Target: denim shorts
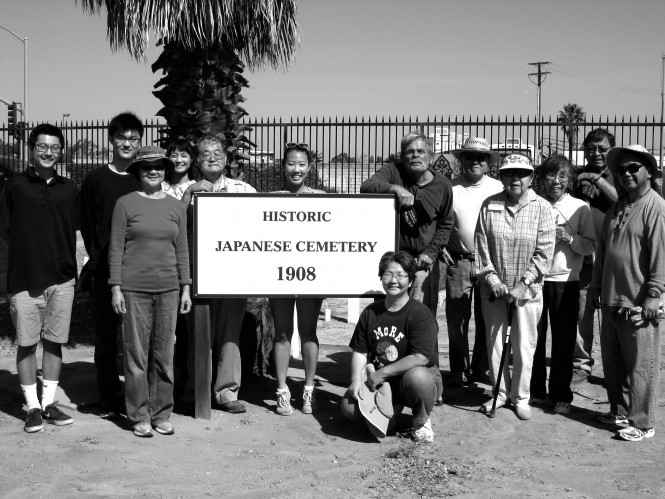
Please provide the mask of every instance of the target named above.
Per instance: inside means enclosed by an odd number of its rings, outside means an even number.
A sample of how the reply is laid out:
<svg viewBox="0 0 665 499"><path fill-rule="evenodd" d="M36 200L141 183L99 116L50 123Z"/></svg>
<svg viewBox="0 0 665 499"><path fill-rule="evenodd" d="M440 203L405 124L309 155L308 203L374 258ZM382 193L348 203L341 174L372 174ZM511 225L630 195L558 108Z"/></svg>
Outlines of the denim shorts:
<svg viewBox="0 0 665 499"><path fill-rule="evenodd" d="M75 279L60 284L51 286L43 290L35 291L24 291L9 295L11 317L17 332L17 345L24 347L35 345L42 338L52 342L64 344L68 341L74 292Z"/></svg>

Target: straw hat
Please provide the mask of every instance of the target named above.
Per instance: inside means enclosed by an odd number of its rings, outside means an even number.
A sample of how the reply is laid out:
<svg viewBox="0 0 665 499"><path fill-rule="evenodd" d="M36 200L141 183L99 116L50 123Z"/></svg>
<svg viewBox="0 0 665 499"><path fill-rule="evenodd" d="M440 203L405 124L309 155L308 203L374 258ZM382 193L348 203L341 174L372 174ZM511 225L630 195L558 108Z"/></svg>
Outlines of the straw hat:
<svg viewBox="0 0 665 499"><path fill-rule="evenodd" d="M371 433L378 438L385 438L389 423L394 414L392 399L392 392L389 382L384 382L378 387L376 391L372 392L365 385L369 373L374 372L374 366L369 364L362 371L362 398L357 401L344 396L340 405L343 414L350 419L357 419L356 412L358 409Z"/></svg>
<svg viewBox="0 0 665 499"><path fill-rule="evenodd" d="M488 163L493 164L498 163L500 157L498 152L492 150L486 139L477 137L467 139L461 148L452 151L453 156L461 162L464 153L487 154L490 157Z"/></svg>
<svg viewBox="0 0 665 499"><path fill-rule="evenodd" d="M629 152L633 153L641 157L649 169L650 166L650 173L652 174L658 170L658 167L656 159L648 150L641 145L637 144L629 145L625 147L614 147L608 152L606 160L607 165L611 171L616 172L618 167L618 162L623 153Z"/></svg>
<svg viewBox="0 0 665 499"><path fill-rule="evenodd" d="M534 171L531 161L526 156L519 154L511 154L505 157L504 157L499 168L499 172L503 170L514 169L520 169Z"/></svg>
<svg viewBox="0 0 665 499"><path fill-rule="evenodd" d="M175 164L171 159L165 156L165 150L155 146L144 146L138 150L137 154L134 160L126 170L128 172L134 174L143 166L153 166L156 164L162 164L164 167L166 173L167 173L175 169Z"/></svg>

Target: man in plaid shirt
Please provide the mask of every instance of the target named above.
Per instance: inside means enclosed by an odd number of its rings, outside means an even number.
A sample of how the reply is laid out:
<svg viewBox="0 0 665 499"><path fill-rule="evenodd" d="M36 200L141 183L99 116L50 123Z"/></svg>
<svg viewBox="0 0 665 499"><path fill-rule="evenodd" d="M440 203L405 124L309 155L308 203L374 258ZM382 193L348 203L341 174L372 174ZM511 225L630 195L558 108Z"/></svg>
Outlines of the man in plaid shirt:
<svg viewBox="0 0 665 499"><path fill-rule="evenodd" d="M486 199L482 205L475 233L475 268L479 279L482 311L485 318L491 381L493 385L501 374L498 370L507 326L508 303L515 301L517 306L514 313L510 339L513 350L513 377L511 383L507 362L504 368L505 384L501 386L496 407L504 407L510 398L520 419L530 419L531 411L529 405L531 369L537 341L537 324L542 312L542 280L550 267L555 244L555 224L550 204L532 191L529 187L533 179L534 170L529 159L519 154L513 154L505 157L499 169L500 179L504 186L503 191ZM480 408L480 412L489 412L492 404L491 400Z"/></svg>

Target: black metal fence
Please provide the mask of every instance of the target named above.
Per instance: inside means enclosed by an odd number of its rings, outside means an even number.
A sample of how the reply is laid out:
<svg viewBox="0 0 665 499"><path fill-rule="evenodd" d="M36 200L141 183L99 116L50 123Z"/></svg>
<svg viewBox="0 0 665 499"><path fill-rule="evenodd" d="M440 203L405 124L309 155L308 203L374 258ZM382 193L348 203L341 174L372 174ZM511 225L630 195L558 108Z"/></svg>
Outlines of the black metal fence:
<svg viewBox="0 0 665 499"><path fill-rule="evenodd" d="M520 149L529 152L537 165L544 157L557 153L567 154L575 164L581 165L583 160L580 148L584 136L593 128L601 127L609 129L616 137L618 145L641 143L660 159L663 125L652 117L591 118L579 123L571 137L563 131L562 124L551 118L540 122L532 117L477 117L392 118L298 118L290 120L258 118L244 121L253 128L248 135L255 147L246 152L250 158L245 178L260 191L270 190L270 186L264 184L270 173L280 162L286 142L308 143L312 153L312 162L322 183L332 191L353 193L358 192L360 184L385 162L391 160L398 154L401 137L415 128L430 137L440 166L454 170L454 165L449 164L450 156L442 153L458 148L467 137L485 137L495 148L506 150ZM64 131L67 144L59 172L80 182L89 170L107 163L110 159L106 122L83 123L71 122L58 123ZM23 167L22 156L25 152L10 134L9 128L1 127L0 132L0 164L10 171L20 171ZM152 143L158 139L158 129L166 125L162 122L153 120L145 123L144 143Z"/></svg>

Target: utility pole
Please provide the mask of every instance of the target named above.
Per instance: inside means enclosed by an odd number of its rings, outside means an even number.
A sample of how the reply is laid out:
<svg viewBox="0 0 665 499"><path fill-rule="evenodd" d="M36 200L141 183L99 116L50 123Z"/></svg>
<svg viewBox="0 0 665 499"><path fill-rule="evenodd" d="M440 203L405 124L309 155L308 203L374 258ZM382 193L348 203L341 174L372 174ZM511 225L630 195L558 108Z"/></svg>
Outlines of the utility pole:
<svg viewBox="0 0 665 499"><path fill-rule="evenodd" d="M542 84L545 80L547 75L552 73L548 71L543 71L544 66L551 64L551 62L540 62L528 63L528 65L537 67L537 72L531 73L527 73L531 82L537 85L537 118L541 125L538 129L539 130L538 143L538 149L539 149L541 158L542 158L543 142L541 106L542 106L541 95L541 88ZM532 80L532 76L537 77L536 81Z"/></svg>

